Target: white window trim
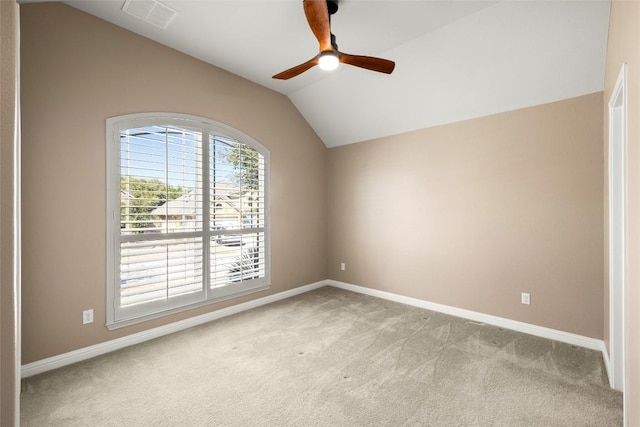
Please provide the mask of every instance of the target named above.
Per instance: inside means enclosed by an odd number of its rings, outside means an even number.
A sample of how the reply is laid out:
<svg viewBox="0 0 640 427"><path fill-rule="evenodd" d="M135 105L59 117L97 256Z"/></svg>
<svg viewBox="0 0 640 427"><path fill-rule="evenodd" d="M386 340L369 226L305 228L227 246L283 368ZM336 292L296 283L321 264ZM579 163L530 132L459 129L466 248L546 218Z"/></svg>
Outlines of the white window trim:
<svg viewBox="0 0 640 427"><path fill-rule="evenodd" d="M226 300L269 289L271 285L270 199L270 154L268 149L248 135L225 124L201 117L186 114L157 112L123 115L106 119L106 204L107 208L106 247L106 295L107 299L106 316L106 326L112 330ZM170 308L163 308L155 312L118 320L116 313L118 301L116 287L120 280L119 238L120 232L120 131L125 128L158 124L159 120L164 124L201 129L203 136L203 146L208 144L210 134L220 135L236 140L257 150L264 157L264 203L265 213L264 224L265 252L265 277L256 284L255 281L242 282L219 289L211 290L208 282L209 258L204 258L203 263L207 276L204 289L205 296L202 300ZM208 168L208 149L202 154ZM203 240L203 246L208 243Z"/></svg>

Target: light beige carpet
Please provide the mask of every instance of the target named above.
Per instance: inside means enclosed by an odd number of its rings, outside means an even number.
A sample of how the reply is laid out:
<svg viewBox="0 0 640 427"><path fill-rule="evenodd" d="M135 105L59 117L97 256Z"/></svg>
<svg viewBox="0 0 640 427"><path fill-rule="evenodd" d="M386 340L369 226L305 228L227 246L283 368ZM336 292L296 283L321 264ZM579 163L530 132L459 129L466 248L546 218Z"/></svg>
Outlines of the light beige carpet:
<svg viewBox="0 0 640 427"><path fill-rule="evenodd" d="M601 355L597 352L383 300L328 287L302 295L24 380L22 400L22 426L451 426L622 426L622 396L607 386Z"/></svg>

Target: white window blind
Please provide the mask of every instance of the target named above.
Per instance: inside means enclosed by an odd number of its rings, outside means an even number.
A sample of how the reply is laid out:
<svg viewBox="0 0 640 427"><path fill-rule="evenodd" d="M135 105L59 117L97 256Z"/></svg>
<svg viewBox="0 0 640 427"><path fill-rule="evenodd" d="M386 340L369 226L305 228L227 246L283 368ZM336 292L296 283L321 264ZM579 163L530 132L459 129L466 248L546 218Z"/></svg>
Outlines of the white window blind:
<svg viewBox="0 0 640 427"><path fill-rule="evenodd" d="M108 171L107 203L109 212L108 231L108 326L116 327L185 308L266 288L269 284L269 263L267 191L267 175L268 153L260 144L238 131L217 123L182 115L142 114L109 119L107 123Z"/></svg>
<svg viewBox="0 0 640 427"><path fill-rule="evenodd" d="M265 277L265 204L264 173L264 157L253 148L234 140L217 135L211 135L209 143L210 149L210 196L213 203L210 225L212 236L210 240L210 286L214 293L225 295L228 283L250 282ZM219 177L234 176L232 183Z"/></svg>

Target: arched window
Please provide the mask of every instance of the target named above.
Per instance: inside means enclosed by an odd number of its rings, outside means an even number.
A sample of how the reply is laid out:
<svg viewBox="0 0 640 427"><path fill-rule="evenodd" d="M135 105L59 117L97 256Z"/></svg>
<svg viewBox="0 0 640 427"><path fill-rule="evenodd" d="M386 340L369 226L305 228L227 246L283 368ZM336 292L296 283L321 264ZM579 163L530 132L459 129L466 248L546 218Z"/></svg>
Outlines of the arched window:
<svg viewBox="0 0 640 427"><path fill-rule="evenodd" d="M107 326L115 328L214 301L269 288L270 282L268 200L268 151L255 140L239 131L211 120L179 114L146 113L115 117L107 120Z"/></svg>

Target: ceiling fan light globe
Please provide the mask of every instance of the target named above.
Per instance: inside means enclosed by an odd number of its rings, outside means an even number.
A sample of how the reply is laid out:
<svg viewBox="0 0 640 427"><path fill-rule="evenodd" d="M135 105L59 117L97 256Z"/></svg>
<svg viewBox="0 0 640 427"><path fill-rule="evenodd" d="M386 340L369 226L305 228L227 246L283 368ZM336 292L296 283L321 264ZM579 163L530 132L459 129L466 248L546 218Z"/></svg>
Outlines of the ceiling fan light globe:
<svg viewBox="0 0 640 427"><path fill-rule="evenodd" d="M339 64L339 60L338 55L333 52L323 52L318 59L318 65L321 69L326 70L335 70Z"/></svg>

